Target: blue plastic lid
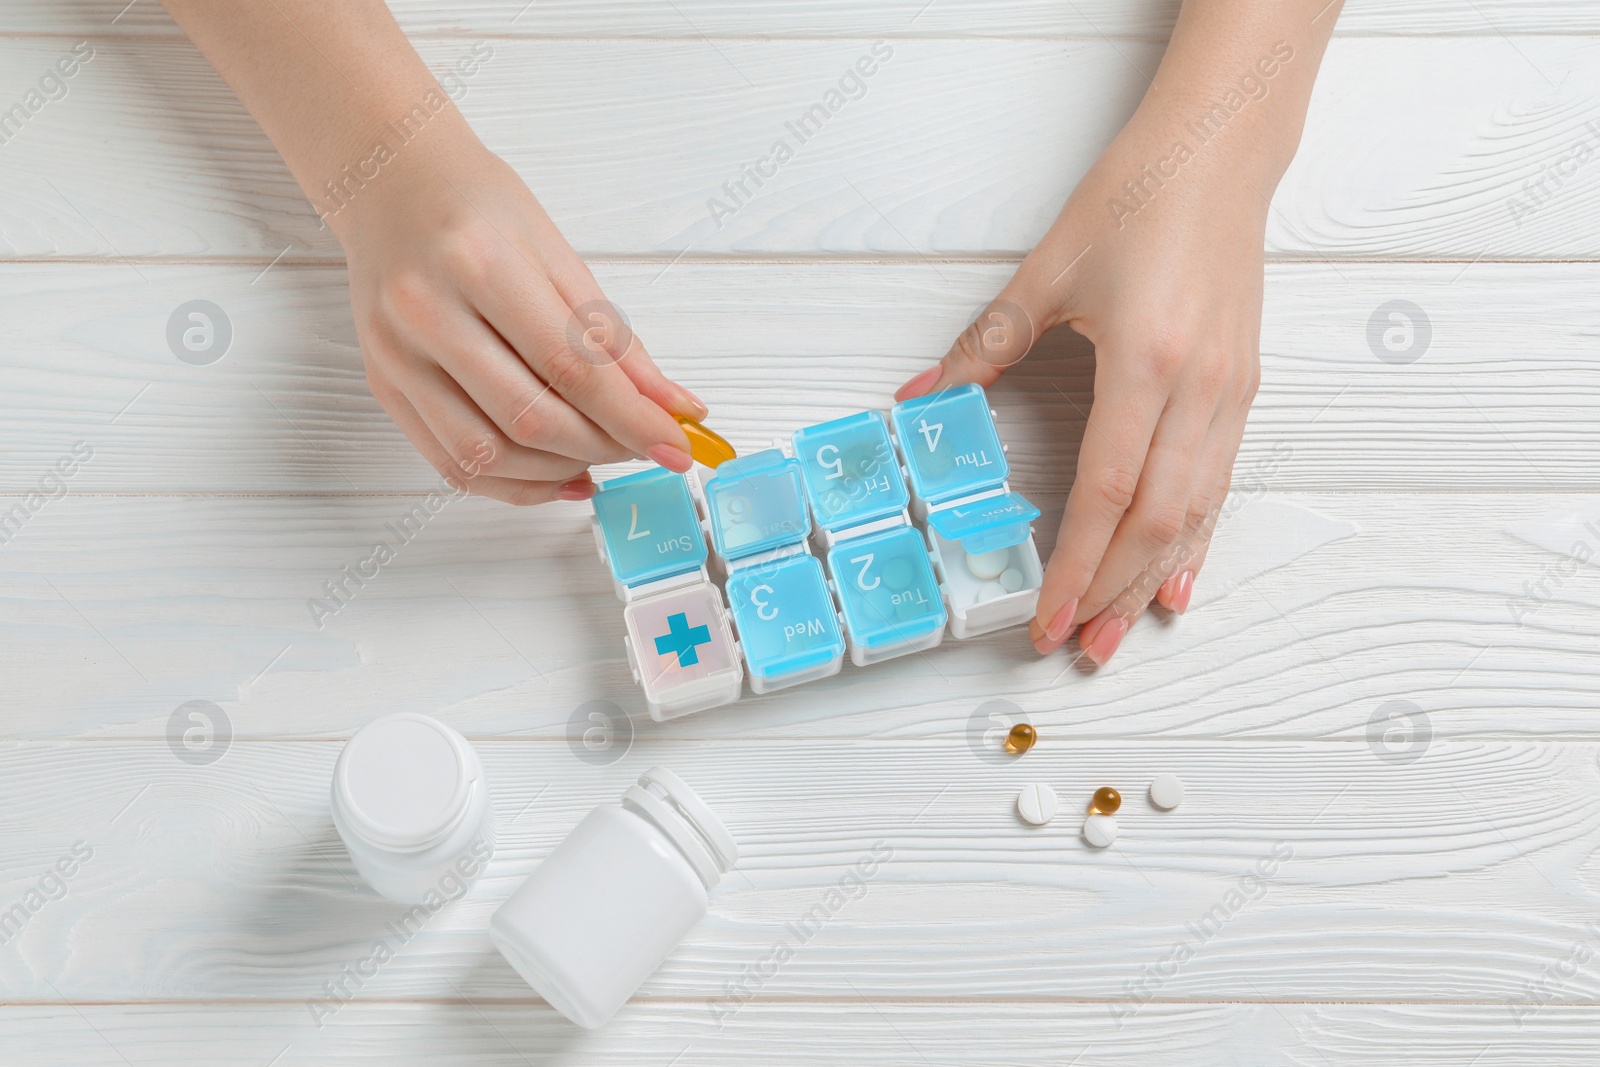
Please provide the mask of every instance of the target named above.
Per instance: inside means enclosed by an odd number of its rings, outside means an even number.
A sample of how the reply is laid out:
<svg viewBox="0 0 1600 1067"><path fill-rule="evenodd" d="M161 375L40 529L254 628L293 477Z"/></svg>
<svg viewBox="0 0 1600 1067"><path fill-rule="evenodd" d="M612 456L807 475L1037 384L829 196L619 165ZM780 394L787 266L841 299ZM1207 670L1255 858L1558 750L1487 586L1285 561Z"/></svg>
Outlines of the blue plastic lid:
<svg viewBox="0 0 1600 1067"><path fill-rule="evenodd" d="M618 582L630 587L693 571L706 561L707 551L696 511L683 475L658 467L601 483L592 503L604 541L611 569Z"/></svg>
<svg viewBox="0 0 1600 1067"><path fill-rule="evenodd" d="M730 560L802 542L810 531L810 518L804 502L799 463L774 448L722 463L705 486L713 542L718 553Z"/></svg>
<svg viewBox="0 0 1600 1067"><path fill-rule="evenodd" d="M818 525L833 532L896 514L907 506L909 497L884 417L877 411L867 411L800 430L791 439L802 470L807 496Z"/></svg>
<svg viewBox="0 0 1600 1067"><path fill-rule="evenodd" d="M895 405L890 413L915 492L926 502L937 503L1002 486L1009 474L1008 464L983 390L975 384L965 384Z"/></svg>
<svg viewBox="0 0 1600 1067"><path fill-rule="evenodd" d="M765 679L777 679L816 668L843 655L844 643L820 562L813 556L803 553L736 571L727 581L727 593L751 675Z"/></svg>
<svg viewBox="0 0 1600 1067"><path fill-rule="evenodd" d="M924 540L915 528L903 526L837 543L828 553L828 563L853 643L870 650L886 649L913 642L943 627L948 618Z"/></svg>
<svg viewBox="0 0 1600 1067"><path fill-rule="evenodd" d="M1040 511L1019 493L1009 492L974 501L961 503L929 514L928 523L946 541L959 541L967 553L980 553L1010 547L1021 543L1029 537L1031 522L1040 516Z"/></svg>

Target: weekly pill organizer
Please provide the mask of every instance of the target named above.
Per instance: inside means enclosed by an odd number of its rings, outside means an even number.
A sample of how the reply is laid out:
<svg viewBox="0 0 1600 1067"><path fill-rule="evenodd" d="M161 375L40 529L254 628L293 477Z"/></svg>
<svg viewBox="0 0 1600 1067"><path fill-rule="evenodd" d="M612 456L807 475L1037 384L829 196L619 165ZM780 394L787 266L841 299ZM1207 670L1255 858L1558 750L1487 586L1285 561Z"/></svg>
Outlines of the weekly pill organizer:
<svg viewBox="0 0 1600 1067"><path fill-rule="evenodd" d="M683 475L659 467L606 481L593 498L595 540L622 603L628 660L654 720L670 719L737 700L747 672L753 693L761 694L831 676L840 670L846 654L858 668L935 647L947 632L959 640L1027 622L1035 613L1043 571L1031 529L1039 510L1007 485L1009 468L986 396L977 385L964 385L898 404L888 413L866 411L800 430L777 446Z"/></svg>

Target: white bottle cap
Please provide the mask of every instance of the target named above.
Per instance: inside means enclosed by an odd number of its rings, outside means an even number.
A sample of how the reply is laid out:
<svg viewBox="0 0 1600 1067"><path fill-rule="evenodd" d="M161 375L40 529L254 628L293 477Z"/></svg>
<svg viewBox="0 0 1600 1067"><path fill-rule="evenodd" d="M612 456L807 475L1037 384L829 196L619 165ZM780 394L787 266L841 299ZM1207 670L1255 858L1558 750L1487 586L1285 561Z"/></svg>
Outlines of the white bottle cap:
<svg viewBox="0 0 1600 1067"><path fill-rule="evenodd" d="M476 772L466 741L460 734L430 717L403 711L379 718L356 732L340 754L334 771L333 799L350 830L380 848L398 852L418 852L442 841L465 817Z"/></svg>
<svg viewBox="0 0 1600 1067"><path fill-rule="evenodd" d="M737 845L721 821L680 777L663 767L653 767L623 793L622 802L646 817L672 840L708 890L718 883L722 874L731 868L738 858Z"/></svg>

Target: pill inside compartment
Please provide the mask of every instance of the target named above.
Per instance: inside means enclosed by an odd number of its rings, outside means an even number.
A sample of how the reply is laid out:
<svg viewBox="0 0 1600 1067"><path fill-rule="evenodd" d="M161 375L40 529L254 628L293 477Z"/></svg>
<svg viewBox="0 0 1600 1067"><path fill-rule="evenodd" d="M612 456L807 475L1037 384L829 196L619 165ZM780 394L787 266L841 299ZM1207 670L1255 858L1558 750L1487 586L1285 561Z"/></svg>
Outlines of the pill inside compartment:
<svg viewBox="0 0 1600 1067"><path fill-rule="evenodd" d="M1035 614L1044 568L1032 537L1017 545L979 553L968 553L959 541L946 540L930 527L928 534L931 551L950 608L952 635L961 638L975 636L1027 620Z"/></svg>
<svg viewBox="0 0 1600 1067"><path fill-rule="evenodd" d="M899 525L875 534L839 541L827 552L827 565L837 591L847 629L852 662L859 667L936 646L942 639L947 614L928 553L916 529Z"/></svg>

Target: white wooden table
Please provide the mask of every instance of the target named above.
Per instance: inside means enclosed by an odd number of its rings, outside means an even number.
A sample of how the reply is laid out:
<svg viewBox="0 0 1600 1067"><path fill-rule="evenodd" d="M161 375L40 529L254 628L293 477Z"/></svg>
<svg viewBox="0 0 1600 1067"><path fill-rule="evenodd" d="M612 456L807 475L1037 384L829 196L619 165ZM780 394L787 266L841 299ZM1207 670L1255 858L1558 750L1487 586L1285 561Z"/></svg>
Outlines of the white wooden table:
<svg viewBox="0 0 1600 1067"><path fill-rule="evenodd" d="M1328 57L1299 157L1278 194L1271 224L1261 392L1235 475L1242 505L1222 530L1187 617L1141 620L1110 668L1091 675L1007 632L660 726L645 719L622 654L620 613L577 504L518 511L479 499L450 504L320 630L306 605L436 482L364 389L339 252L243 109L151 0L6 0L0 7L0 107L17 101L80 39L95 58L0 148L0 509L25 508L0 545L0 915L23 909L0 949L0 1064L28 1064L1209 1064L1595 1064L1600 1050L1600 571L1600 486L1600 2L1352 1ZM707 398L735 444L887 402L894 386L935 357L1002 282L1134 104L1172 23L1174 0L921 0L753 4L728 0L395 0L399 14L437 71L485 40L493 57L460 89L468 118L521 171L668 370ZM487 942L488 914L581 815L656 761L678 769L724 814L745 852L702 924L610 1027L579 1032L533 996ZM378 968L364 965L397 910L362 887L331 827L325 795L340 741L380 712L433 713L471 736L491 773L502 844L486 878ZM1019 487L1042 506L1041 544L1052 542L1089 395L1089 352L1055 336L994 392ZM748 206L715 227L705 204L881 38L894 56ZM1010 806L1023 781L1049 780L1072 808L1105 783L1128 796L1115 849L1089 850L1070 814L1042 832L1020 825ZM878 841L893 851L873 881L778 968L765 964L784 931ZM1044 739L1022 762L996 766L970 747L979 706L998 697L1023 708ZM576 757L568 717L588 699L615 700L637 720L630 749L605 766ZM232 324L229 351L209 366L179 361L165 340L169 316L189 300L214 301ZM1392 299L1415 303L1431 330L1413 362L1379 359L1368 320ZM210 700L227 719L199 764L167 739L176 709ZM1177 813L1154 812L1142 792L1158 772L1179 773L1190 795ZM1531 212L1512 199L1552 166L1562 173ZM1371 719L1398 706L1411 715L1385 743ZM351 998L328 1012L327 987L358 971ZM76 448L89 454L59 486L47 473Z"/></svg>

